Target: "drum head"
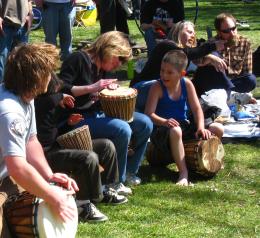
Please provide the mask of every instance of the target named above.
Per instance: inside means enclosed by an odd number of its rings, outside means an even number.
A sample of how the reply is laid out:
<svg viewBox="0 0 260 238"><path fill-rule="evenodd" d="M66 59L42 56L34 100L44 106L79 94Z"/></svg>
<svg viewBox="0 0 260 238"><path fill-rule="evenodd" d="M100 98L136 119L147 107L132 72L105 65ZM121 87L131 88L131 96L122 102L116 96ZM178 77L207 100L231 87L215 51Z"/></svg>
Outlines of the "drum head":
<svg viewBox="0 0 260 238"><path fill-rule="evenodd" d="M37 218L39 237L42 238L73 238L75 237L77 230L78 220L78 216L76 216L74 220L66 223L61 221L58 217L54 215L49 206L49 205L42 200L40 200L38 208L38 214ZM75 204L75 207L76 206L74 198L71 196L68 198L70 203Z"/></svg>

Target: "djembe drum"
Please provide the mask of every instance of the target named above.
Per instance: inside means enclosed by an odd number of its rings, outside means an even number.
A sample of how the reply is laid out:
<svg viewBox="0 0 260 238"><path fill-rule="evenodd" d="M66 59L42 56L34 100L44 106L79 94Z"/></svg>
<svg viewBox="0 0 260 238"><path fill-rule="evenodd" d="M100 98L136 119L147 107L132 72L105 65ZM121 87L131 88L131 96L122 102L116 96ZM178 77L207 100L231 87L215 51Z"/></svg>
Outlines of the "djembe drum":
<svg viewBox="0 0 260 238"><path fill-rule="evenodd" d="M135 108L137 94L137 90L132 88L120 87L114 90L106 89L105 89L100 92L99 95L100 102L103 110L106 116L118 118L126 121L131 122L133 119L133 115Z"/></svg>
<svg viewBox="0 0 260 238"><path fill-rule="evenodd" d="M69 132L62 135L57 138L57 141L61 147L69 149L87 150L91 151L94 149L93 148L91 136L89 129L90 128L86 125L85 124L84 126L77 128ZM100 164L99 166L99 171L103 173L104 169Z"/></svg>
<svg viewBox="0 0 260 238"><path fill-rule="evenodd" d="M89 150L93 150L91 136L89 131L89 127L86 125L83 126L78 128L77 128L65 134L58 137L57 140L57 141L61 147L69 149Z"/></svg>
<svg viewBox="0 0 260 238"><path fill-rule="evenodd" d="M62 222L51 210L49 206L46 202L39 198L27 192L23 192L16 195L11 196L7 201L4 206L4 210L6 219L11 232L13 237L20 238L74 238L76 234L77 230L78 220L78 214L75 214L74 219L68 222ZM68 202L72 205L70 206L75 206L75 213L77 213L77 207L73 196L68 196ZM54 186L58 189L62 190L63 188L56 186Z"/></svg>
<svg viewBox="0 0 260 238"><path fill-rule="evenodd" d="M219 170L223 168L224 148L219 138L215 136L211 136L208 140L200 140L196 139L184 141L185 159L188 170L198 173L205 177L211 177L215 175ZM151 142L149 146L148 145L146 156L148 161L151 166L166 166L174 162L173 158L169 155L165 155L164 152L157 149Z"/></svg>
<svg viewBox="0 0 260 238"><path fill-rule="evenodd" d="M200 140L196 139L192 140L184 141L185 159L188 170L194 171L204 176L209 177L213 176L223 167L224 149L223 145L218 137L212 136L207 140Z"/></svg>

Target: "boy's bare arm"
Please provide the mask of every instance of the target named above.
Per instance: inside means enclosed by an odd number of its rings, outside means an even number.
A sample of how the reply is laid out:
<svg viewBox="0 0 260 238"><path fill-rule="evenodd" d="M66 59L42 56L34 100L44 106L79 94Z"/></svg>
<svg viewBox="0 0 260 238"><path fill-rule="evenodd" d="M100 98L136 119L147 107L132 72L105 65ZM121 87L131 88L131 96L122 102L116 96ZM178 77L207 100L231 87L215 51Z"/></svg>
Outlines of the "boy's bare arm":
<svg viewBox="0 0 260 238"><path fill-rule="evenodd" d="M149 91L148 97L146 102L145 113L147 115L150 117L154 124L159 125L164 125L166 119L160 117L155 113L159 98L162 96L162 90L160 85L159 82L156 82L156 83L152 85Z"/></svg>
<svg viewBox="0 0 260 238"><path fill-rule="evenodd" d="M186 78L186 83L188 102L190 107L195 121L196 122L197 128L196 137L201 137L204 139L210 138L209 137L211 133L209 131L205 129L204 120L204 115L197 95L194 87L191 81L187 79Z"/></svg>

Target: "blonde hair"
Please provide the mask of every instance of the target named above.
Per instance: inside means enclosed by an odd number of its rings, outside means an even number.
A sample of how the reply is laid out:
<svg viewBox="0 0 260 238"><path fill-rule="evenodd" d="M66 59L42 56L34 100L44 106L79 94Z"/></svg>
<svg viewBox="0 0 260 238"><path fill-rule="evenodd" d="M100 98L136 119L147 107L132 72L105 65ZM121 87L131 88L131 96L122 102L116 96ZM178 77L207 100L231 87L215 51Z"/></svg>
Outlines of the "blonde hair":
<svg viewBox="0 0 260 238"><path fill-rule="evenodd" d="M179 47L183 48L186 47L182 45L181 40L181 35L185 28L190 25L191 26L192 26L194 30L195 26L191 21L180 21L173 25L168 35L168 38L174 41ZM192 46L193 47L195 47L197 45L196 38L195 36Z"/></svg>
<svg viewBox="0 0 260 238"><path fill-rule="evenodd" d="M44 92L47 82L48 78L53 71L58 68L59 64L59 52L57 48L53 45L45 43L35 43L31 44L22 44L14 48L10 54L7 60L4 77L4 82L5 88L11 91L15 94L24 97L29 96L34 98L38 95Z"/></svg>
<svg viewBox="0 0 260 238"><path fill-rule="evenodd" d="M90 47L85 49L85 51L91 55L94 60L98 60L102 61L107 58L114 56L120 57L122 61L126 61L132 58L132 50L130 46L129 41L126 34L123 33L118 31L111 31L103 34L99 36L96 40Z"/></svg>

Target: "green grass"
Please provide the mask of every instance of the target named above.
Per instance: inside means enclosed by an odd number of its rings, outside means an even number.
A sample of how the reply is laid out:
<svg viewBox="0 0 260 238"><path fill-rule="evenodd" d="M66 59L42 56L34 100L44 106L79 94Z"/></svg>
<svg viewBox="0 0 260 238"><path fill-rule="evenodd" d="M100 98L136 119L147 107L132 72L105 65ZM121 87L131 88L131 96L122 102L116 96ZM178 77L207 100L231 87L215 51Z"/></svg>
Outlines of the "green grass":
<svg viewBox="0 0 260 238"><path fill-rule="evenodd" d="M134 189L134 195L130 197L128 204L117 206L97 205L100 210L109 216L109 221L102 224L87 224L80 223L77 235L78 238L96 237L101 238L125 238L184 237L215 237L243 237L255 238L260 237L260 181L259 177L260 171L260 140L256 141L225 144L225 167L212 179L203 179L191 174L191 179L195 186L187 188L179 187L175 185L178 175L174 165L163 169L151 169L144 160L139 174L143 180L142 184ZM260 2L256 0L252 3L246 4L239 0L231 0L211 1L199 0L199 14L196 26L198 38L206 38L206 26L213 28L213 19L219 12L228 11L241 20L247 20L251 28L240 28L239 32L250 39L254 49L260 45ZM99 34L99 24L88 28L73 28L73 43L76 47L82 40L95 39ZM195 12L195 0L185 0L186 18L193 21ZM133 20L129 24L131 35L138 43L145 43ZM42 41L44 37L42 30L30 32L31 41ZM254 90L254 95L260 98L260 78L258 78L258 88Z"/></svg>

